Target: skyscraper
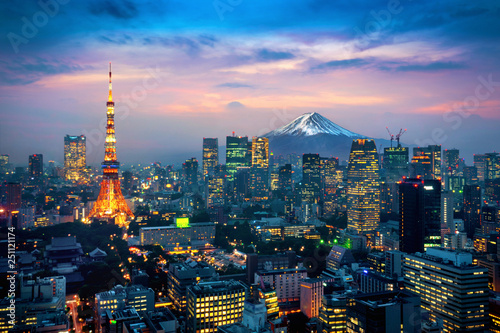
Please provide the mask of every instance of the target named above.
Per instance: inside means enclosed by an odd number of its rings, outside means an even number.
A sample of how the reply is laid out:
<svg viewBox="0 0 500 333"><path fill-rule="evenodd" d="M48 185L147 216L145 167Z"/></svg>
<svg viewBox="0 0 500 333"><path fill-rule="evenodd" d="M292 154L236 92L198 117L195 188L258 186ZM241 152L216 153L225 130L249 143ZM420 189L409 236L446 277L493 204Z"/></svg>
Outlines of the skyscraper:
<svg viewBox="0 0 500 333"><path fill-rule="evenodd" d="M29 156L29 176L30 178L34 178L34 180L40 180L43 176L44 172L43 167L43 155L41 154L34 154Z"/></svg>
<svg viewBox="0 0 500 333"><path fill-rule="evenodd" d="M78 181L82 179L84 175L84 171L86 166L86 139L84 135L74 136L66 135L64 139L64 168L65 176L66 180L71 180Z"/></svg>
<svg viewBox="0 0 500 333"><path fill-rule="evenodd" d="M369 233L376 229L380 221L380 189L378 156L375 141L366 139L359 139L353 141L350 154L347 175L347 185L348 189L347 204L347 224L349 230L364 234Z"/></svg>
<svg viewBox="0 0 500 333"><path fill-rule="evenodd" d="M21 202L22 186L19 182L5 182L0 188L3 191L0 194L0 201L5 201L7 210L12 211L18 210L21 206Z"/></svg>
<svg viewBox="0 0 500 333"><path fill-rule="evenodd" d="M431 319L442 319L445 332L485 332L488 315L488 269L472 265L472 253L462 253L434 248L428 248L425 254L405 255L403 264L405 289L420 296L422 303L422 310L429 311Z"/></svg>
<svg viewBox="0 0 500 333"><path fill-rule="evenodd" d="M474 154L473 159L473 163L477 170L477 175L478 181L482 181L481 182L485 180L485 173L486 155L484 154Z"/></svg>
<svg viewBox="0 0 500 333"><path fill-rule="evenodd" d="M338 181L336 171L338 167L339 163L338 158L325 158L321 157L320 160L321 188L324 194L334 194Z"/></svg>
<svg viewBox="0 0 500 333"><path fill-rule="evenodd" d="M412 158L410 166L410 177L413 178L432 179L432 162L430 157L419 151L420 152L416 152Z"/></svg>
<svg viewBox="0 0 500 333"><path fill-rule="evenodd" d="M430 145L426 147L418 147L413 149L413 155L416 156L421 155L428 156L430 160L431 175L430 175L432 179L436 179L441 178L441 145Z"/></svg>
<svg viewBox="0 0 500 333"><path fill-rule="evenodd" d="M472 185L477 183L478 181L478 172L476 167L474 166L465 166L463 169L463 175L465 180L465 184L468 185Z"/></svg>
<svg viewBox="0 0 500 333"><path fill-rule="evenodd" d="M252 167L256 167L267 168L269 167L269 139L264 137L252 137Z"/></svg>
<svg viewBox="0 0 500 333"><path fill-rule="evenodd" d="M251 177L251 189L252 197L256 200L267 200L269 196L269 142L268 138L260 137L252 137L252 163L250 179Z"/></svg>
<svg viewBox="0 0 500 333"><path fill-rule="evenodd" d="M399 222L400 250L403 252L409 253L422 252L424 249L424 232L425 210L423 181L419 179L407 179L399 184Z"/></svg>
<svg viewBox="0 0 500 333"><path fill-rule="evenodd" d="M424 192L424 207L425 213L424 236L424 248L433 247L439 247L441 244L441 184L440 180L434 179L427 180L424 180L423 186Z"/></svg>
<svg viewBox="0 0 500 333"><path fill-rule="evenodd" d="M441 196L441 222L442 226L446 225L450 230L453 234L456 230L456 227L454 221L454 199L453 192L449 191L442 191Z"/></svg>
<svg viewBox="0 0 500 333"><path fill-rule="evenodd" d="M89 214L89 218L104 218L121 226L126 225L127 217L135 217L125 201L121 189L118 173L119 165L116 154L116 144L114 120L114 103L112 97L111 66L110 62L109 77L109 93L107 105L107 126L105 144L105 157L102 163L103 177L101 184L100 193Z"/></svg>
<svg viewBox="0 0 500 333"><path fill-rule="evenodd" d="M409 155L408 148L399 146L400 147L388 147L384 148L383 168L385 169L386 182L395 182L400 180L404 176L408 177L409 171Z"/></svg>
<svg viewBox="0 0 500 333"><path fill-rule="evenodd" d="M251 181L250 188L251 194L253 199L259 201L267 200L269 197L269 172L268 168L262 167L254 166L250 168L250 183Z"/></svg>
<svg viewBox="0 0 500 333"><path fill-rule="evenodd" d="M205 188L206 186L206 192L207 208L216 207L223 207L225 203L225 194L224 190L225 186L225 177L222 175L215 175L213 176L209 176L206 180Z"/></svg>
<svg viewBox="0 0 500 333"><path fill-rule="evenodd" d="M249 153L248 148L248 137L236 136L226 136L226 170L228 181L233 181L238 167L251 166L248 163L248 157Z"/></svg>
<svg viewBox="0 0 500 333"><path fill-rule="evenodd" d="M451 176L453 176L457 174L458 170L460 157L459 156L459 150L457 149L445 149L443 152L443 159L444 175Z"/></svg>
<svg viewBox="0 0 500 333"><path fill-rule="evenodd" d="M486 153L485 156L485 163L484 180L492 180L500 178L500 154L495 152L496 153Z"/></svg>
<svg viewBox="0 0 500 333"><path fill-rule="evenodd" d="M321 182L320 163L320 159L319 154L303 154L302 173L302 201L309 203L314 203L318 201L320 196Z"/></svg>
<svg viewBox="0 0 500 333"><path fill-rule="evenodd" d="M197 189L198 177L198 160L194 157L185 161L182 166L184 179L187 187L190 191L196 191Z"/></svg>
<svg viewBox="0 0 500 333"><path fill-rule="evenodd" d="M203 166L203 176L214 176L216 168L219 164L218 147L218 138L203 138L203 158L202 162Z"/></svg>
<svg viewBox="0 0 500 333"><path fill-rule="evenodd" d="M280 195L284 195L287 191L291 191L292 189L292 168L291 164L285 164L285 166L279 168L278 185L278 191Z"/></svg>
<svg viewBox="0 0 500 333"><path fill-rule="evenodd" d="M9 162L9 155L3 154L1 154L0 157L0 180L4 177L8 170Z"/></svg>
<svg viewBox="0 0 500 333"><path fill-rule="evenodd" d="M480 227L481 209L481 187L476 185L465 185L463 192L463 210L464 230L469 238L473 238L475 231L475 229Z"/></svg>

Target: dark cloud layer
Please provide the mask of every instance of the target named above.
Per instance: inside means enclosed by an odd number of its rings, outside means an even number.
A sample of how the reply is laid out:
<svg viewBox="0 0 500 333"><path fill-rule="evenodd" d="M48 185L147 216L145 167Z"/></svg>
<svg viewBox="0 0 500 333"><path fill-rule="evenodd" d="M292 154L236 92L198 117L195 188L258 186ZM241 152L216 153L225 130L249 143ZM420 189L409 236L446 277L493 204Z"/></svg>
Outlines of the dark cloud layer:
<svg viewBox="0 0 500 333"><path fill-rule="evenodd" d="M331 70L347 68L355 67L359 67L368 63L363 59L355 58L357 59L337 60L331 61L316 65L312 67L311 66L311 71L320 71Z"/></svg>
<svg viewBox="0 0 500 333"><path fill-rule="evenodd" d="M290 52L279 51L275 51L267 49L261 49L257 51L256 58L259 61L266 62L284 60L296 58L294 54Z"/></svg>

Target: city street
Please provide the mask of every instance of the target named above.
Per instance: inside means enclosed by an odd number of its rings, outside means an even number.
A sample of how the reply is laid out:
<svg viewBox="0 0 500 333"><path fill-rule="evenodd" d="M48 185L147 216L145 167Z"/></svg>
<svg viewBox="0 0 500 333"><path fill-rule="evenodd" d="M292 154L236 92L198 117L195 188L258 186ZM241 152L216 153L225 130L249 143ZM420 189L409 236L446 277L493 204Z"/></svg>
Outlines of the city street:
<svg viewBox="0 0 500 333"><path fill-rule="evenodd" d="M83 324L78 321L77 302L74 296L77 296L75 295L68 295L66 298L66 303L70 308L70 315L72 315L74 332L79 333L83 332L82 331L82 325Z"/></svg>

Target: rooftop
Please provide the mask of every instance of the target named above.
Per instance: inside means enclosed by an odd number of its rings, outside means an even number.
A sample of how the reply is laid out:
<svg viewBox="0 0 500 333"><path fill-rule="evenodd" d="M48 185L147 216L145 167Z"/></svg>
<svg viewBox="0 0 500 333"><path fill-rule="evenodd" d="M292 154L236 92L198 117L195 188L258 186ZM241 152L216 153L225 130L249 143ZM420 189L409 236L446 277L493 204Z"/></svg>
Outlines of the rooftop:
<svg viewBox="0 0 500 333"><path fill-rule="evenodd" d="M188 287L188 290L191 290L193 293L198 294L216 293L220 292L236 290L240 289L244 291L245 287L239 282L234 280L226 280L228 281L205 282L200 283L194 286Z"/></svg>
<svg viewBox="0 0 500 333"><path fill-rule="evenodd" d="M467 268L471 269L475 269L478 267L472 264L472 253L463 252L442 248L428 248L425 253L420 253L418 252L412 255L414 256L443 264L453 266L464 269Z"/></svg>

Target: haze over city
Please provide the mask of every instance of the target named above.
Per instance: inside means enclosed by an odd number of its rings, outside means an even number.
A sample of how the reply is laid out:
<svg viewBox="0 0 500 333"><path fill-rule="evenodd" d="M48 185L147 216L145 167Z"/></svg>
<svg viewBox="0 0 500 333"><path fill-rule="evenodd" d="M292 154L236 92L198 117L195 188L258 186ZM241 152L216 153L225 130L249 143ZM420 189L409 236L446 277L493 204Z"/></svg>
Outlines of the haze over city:
<svg viewBox="0 0 500 333"><path fill-rule="evenodd" d="M44 153L45 159L63 163L63 137L67 134L88 136L87 161L90 166L102 162L108 62L113 64L118 150L121 163L176 163L192 156L200 157L202 137L224 137L235 131L237 135L261 135L286 124L305 112L317 112L344 128L370 137L388 139L386 126L393 130L409 129L401 141L411 145L442 144L443 148L458 148L468 164L472 163L472 154L498 150L500 118L500 83L499 53L500 9L495 1L443 1L438 3L409 1L358 1L347 3L323 1L236 1L231 4L215 1L111 1L61 2L44 16L39 14L43 9L36 1L1 3L1 49L0 78L1 92L0 153L9 155L12 164L26 165L29 154Z"/></svg>

